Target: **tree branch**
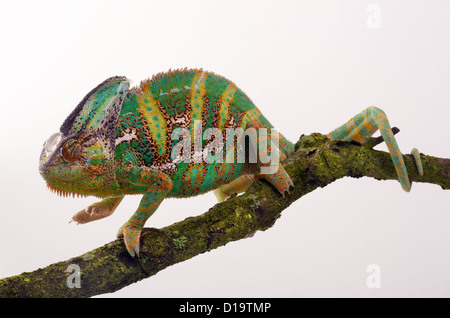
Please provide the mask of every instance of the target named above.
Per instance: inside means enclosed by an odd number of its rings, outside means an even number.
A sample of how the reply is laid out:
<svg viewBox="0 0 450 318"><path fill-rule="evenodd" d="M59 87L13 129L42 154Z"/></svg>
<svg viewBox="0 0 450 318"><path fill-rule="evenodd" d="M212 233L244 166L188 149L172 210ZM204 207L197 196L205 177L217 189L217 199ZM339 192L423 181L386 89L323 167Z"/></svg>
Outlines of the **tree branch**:
<svg viewBox="0 0 450 318"><path fill-rule="evenodd" d="M389 154L385 152L374 150L367 146L363 147L353 142L330 141L322 134L314 134L307 136L302 136L296 145L295 151L282 163L296 185L284 199L271 185L264 181L257 181L242 195L233 197L224 202L217 204L205 213L196 217L191 217L161 229L144 229L141 240L141 257L131 258L121 240L116 240L82 255L30 272L26 272L16 276L0 279L0 297L87 297L116 291L133 283L153 275L167 267L231 242L244 238L258 230L265 230L271 227L284 209L301 197L319 187L323 187L342 177L348 176L357 178L365 176L379 180L398 179ZM412 155L404 155L405 161L411 182L424 182L436 184L445 189L450 189L450 160L428 156L421 154L425 176L419 176ZM68 288L67 281L70 274L65 271L70 264L77 264L81 270L81 288ZM378 143L375 137L372 146Z"/></svg>

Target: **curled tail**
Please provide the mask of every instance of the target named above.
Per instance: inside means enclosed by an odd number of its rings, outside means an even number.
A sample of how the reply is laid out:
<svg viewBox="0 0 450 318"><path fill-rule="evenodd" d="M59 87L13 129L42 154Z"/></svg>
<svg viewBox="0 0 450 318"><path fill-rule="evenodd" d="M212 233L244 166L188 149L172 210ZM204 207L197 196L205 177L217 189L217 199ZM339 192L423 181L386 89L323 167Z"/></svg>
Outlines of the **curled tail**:
<svg viewBox="0 0 450 318"><path fill-rule="evenodd" d="M403 189L407 192L411 190L411 185L401 151L400 150L397 143L386 115L384 111L376 107L373 106L366 109L343 125L337 128L328 134L328 137L333 140L344 140L349 141L354 140L358 142L363 143L378 130L379 130L387 146L397 173L399 182L400 182ZM422 164L418 150L414 148L411 153L413 155L420 175L423 175L423 171Z"/></svg>

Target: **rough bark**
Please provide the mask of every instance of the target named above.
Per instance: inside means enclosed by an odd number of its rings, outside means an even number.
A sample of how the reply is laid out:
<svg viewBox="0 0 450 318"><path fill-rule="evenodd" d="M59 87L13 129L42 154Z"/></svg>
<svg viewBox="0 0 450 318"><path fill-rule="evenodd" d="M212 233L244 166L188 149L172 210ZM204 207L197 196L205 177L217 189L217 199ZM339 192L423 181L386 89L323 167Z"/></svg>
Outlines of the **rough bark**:
<svg viewBox="0 0 450 318"><path fill-rule="evenodd" d="M295 150L283 163L285 168L295 183L295 187L283 198L274 188L264 181L257 181L242 195L233 197L224 202L217 204L205 213L196 217L191 217L161 229L146 228L143 232L141 242L141 254L139 258L131 258L121 240L116 240L82 255L30 272L26 272L16 276L0 279L0 297L87 297L116 291L138 281L153 275L167 267L231 242L244 238L258 230L265 230L273 226L283 210L299 198L319 187L323 187L342 177L371 177L379 180L398 179L389 154L370 148L381 141L374 138L365 146L354 143L331 141L321 134L313 134L308 136L302 136L296 145ZM450 189L450 159L438 158L421 154L425 176L419 176L412 156L404 155L411 182L424 182L436 184L445 189ZM71 273L65 272L70 264L77 264L81 270L81 288L68 288L67 279Z"/></svg>

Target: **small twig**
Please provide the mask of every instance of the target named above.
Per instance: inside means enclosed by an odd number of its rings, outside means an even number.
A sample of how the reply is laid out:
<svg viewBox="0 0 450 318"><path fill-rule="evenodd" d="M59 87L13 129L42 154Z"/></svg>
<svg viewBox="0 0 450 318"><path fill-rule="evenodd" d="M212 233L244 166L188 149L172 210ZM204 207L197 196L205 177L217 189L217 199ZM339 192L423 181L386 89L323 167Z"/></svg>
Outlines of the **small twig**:
<svg viewBox="0 0 450 318"><path fill-rule="evenodd" d="M375 146L384 142L384 140L382 136L377 136L379 137L371 137L364 145L365 147L370 148L374 148ZM395 127L394 128L393 126L392 131L395 136L400 130L399 128Z"/></svg>

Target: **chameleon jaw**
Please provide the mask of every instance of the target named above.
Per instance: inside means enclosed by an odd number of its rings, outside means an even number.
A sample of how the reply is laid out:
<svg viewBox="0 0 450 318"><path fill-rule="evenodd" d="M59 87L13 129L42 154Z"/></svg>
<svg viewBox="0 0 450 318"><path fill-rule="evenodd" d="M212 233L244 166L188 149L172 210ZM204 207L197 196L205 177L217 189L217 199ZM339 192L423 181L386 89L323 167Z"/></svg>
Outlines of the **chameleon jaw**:
<svg viewBox="0 0 450 318"><path fill-rule="evenodd" d="M52 192L62 197L67 197L72 196L73 198L78 197L87 197L87 195L73 192L56 188L52 186L47 183L47 188Z"/></svg>

